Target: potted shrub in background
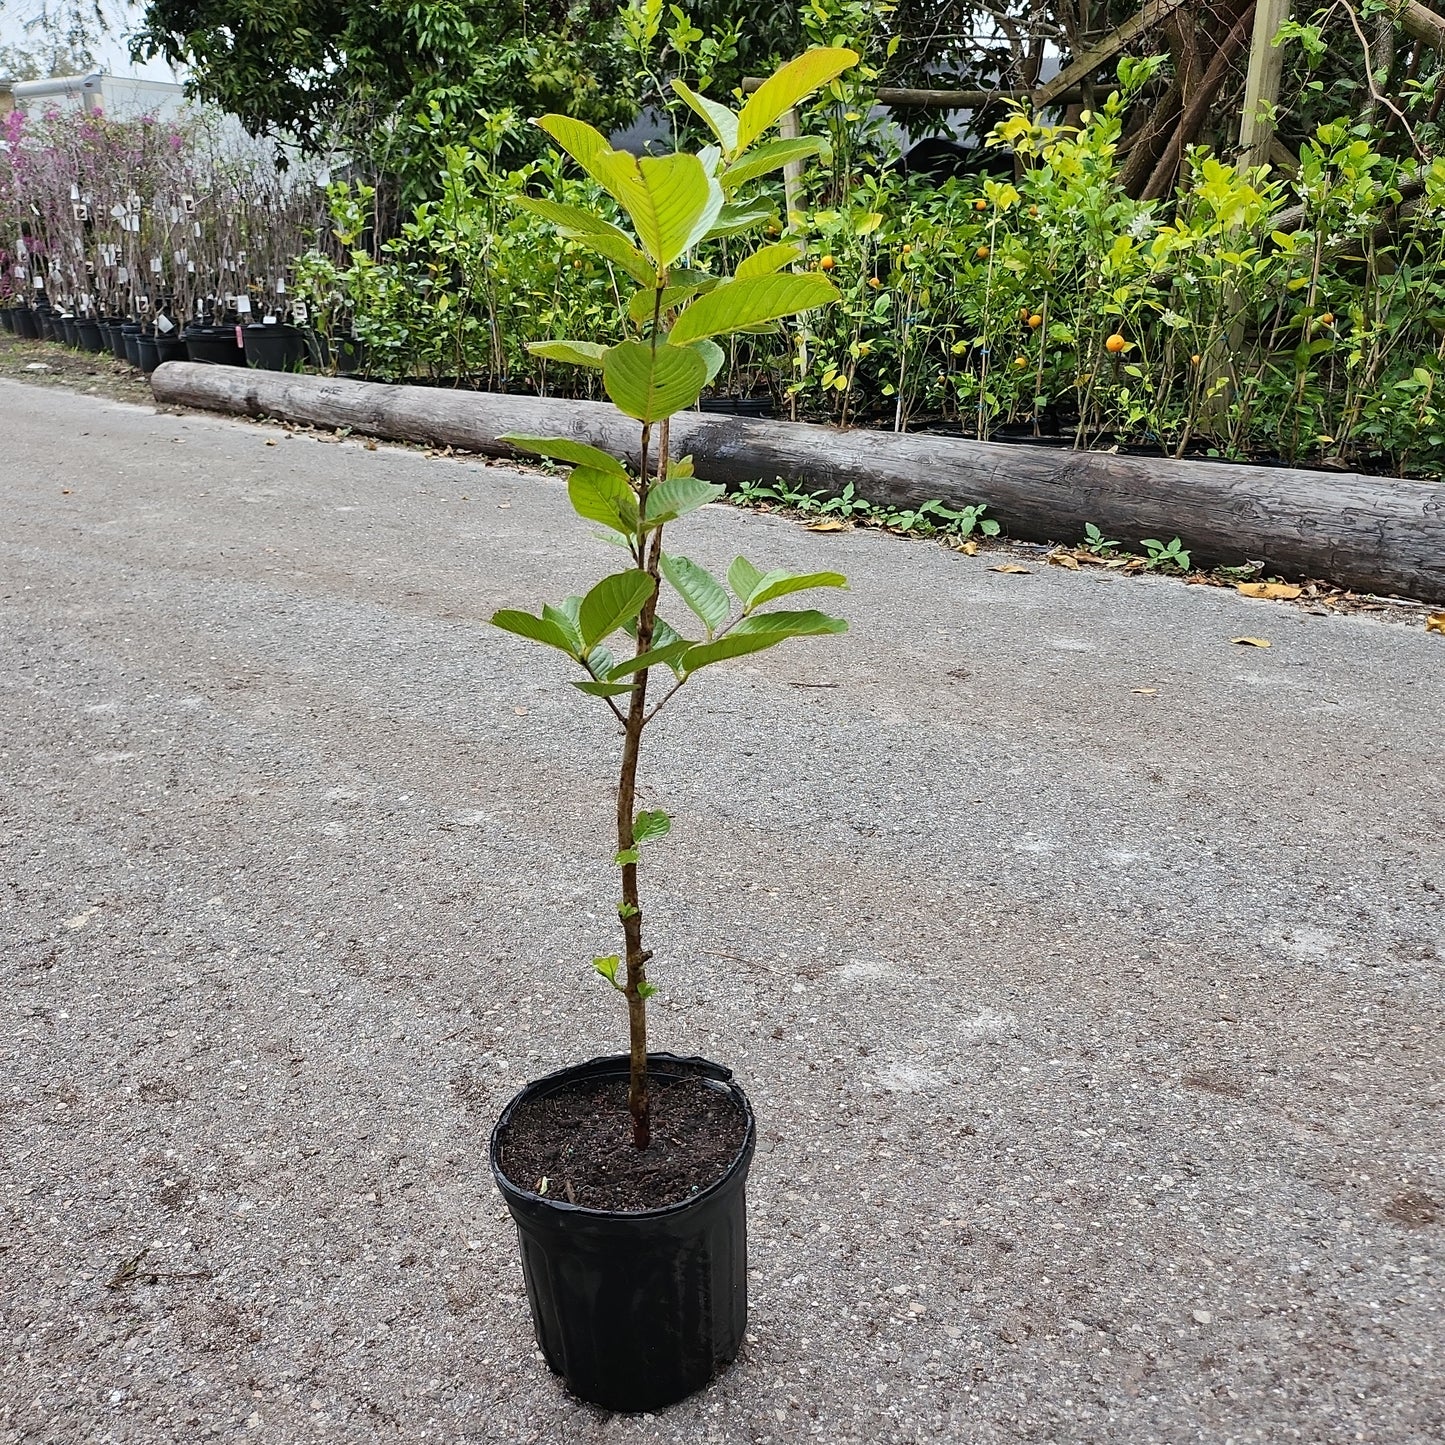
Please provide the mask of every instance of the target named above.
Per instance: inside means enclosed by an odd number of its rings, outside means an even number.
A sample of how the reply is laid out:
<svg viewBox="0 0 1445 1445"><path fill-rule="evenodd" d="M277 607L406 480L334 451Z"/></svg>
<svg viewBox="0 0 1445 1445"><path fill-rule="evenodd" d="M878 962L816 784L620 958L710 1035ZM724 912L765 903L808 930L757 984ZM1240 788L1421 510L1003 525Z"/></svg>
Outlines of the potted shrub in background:
<svg viewBox="0 0 1445 1445"><path fill-rule="evenodd" d="M609 1409L635 1411L662 1407L702 1387L737 1355L746 1323L745 1179L754 1144L754 1121L745 1096L720 1064L647 1052L647 1000L652 994L637 872L644 851L671 829L665 811L637 808L638 770L644 729L689 680L707 666L797 637L842 633L847 623L816 610L786 610L773 605L797 592L847 585L835 571L795 576L735 559L724 585L700 565L663 547L664 527L722 494L670 453L669 418L696 403L725 360L717 338L768 326L831 302L838 292L824 275L789 271L803 249L787 241L761 246L723 276L683 265L701 244L767 224L774 208L739 199L745 184L820 151L817 139L758 141L789 110L858 60L852 50L814 49L783 67L735 111L674 84L717 137L705 151L641 158L612 150L602 134L576 119L548 115L538 123L617 204L634 236L599 214L546 199L518 201L605 257L639 286L625 305L628 338L612 346L572 339L532 344L542 358L599 369L608 398L639 425L636 468L577 440L510 437L515 446L572 466L567 493L578 515L611 533L631 565L539 614L503 609L492 618L496 626L565 654L584 674L572 684L610 709L622 730L615 835L623 951L593 960L594 969L626 1002L630 1051L569 1068L532 1083L508 1104L492 1133L492 1172L518 1227L529 1301L543 1355L577 1395ZM684 630L659 615L663 581L694 619ZM632 640L631 656L618 657L609 647L619 632Z"/></svg>

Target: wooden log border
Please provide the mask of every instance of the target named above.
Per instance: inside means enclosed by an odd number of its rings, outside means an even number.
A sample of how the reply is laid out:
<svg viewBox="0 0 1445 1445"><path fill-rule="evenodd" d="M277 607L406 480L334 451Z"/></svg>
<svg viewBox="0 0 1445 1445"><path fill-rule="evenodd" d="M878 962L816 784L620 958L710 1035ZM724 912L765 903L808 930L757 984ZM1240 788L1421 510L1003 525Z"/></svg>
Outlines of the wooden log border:
<svg viewBox="0 0 1445 1445"><path fill-rule="evenodd" d="M689 412L672 420L674 452L693 455L699 476L726 483L779 479L834 494L850 481L860 495L875 503L904 507L937 497L953 507L985 502L1008 536L1030 541L1077 543L1087 522L1126 543L1179 536L1199 564L1231 566L1257 560L1270 575L1321 580L1351 589L1445 603L1445 484L1333 472L1143 458L1023 445L986 444L941 435L852 430ZM456 447L494 456L514 455L498 438L505 433L572 437L636 459L637 425L606 403L459 391L170 362L153 372L153 389L160 402L295 421L428 445Z"/></svg>

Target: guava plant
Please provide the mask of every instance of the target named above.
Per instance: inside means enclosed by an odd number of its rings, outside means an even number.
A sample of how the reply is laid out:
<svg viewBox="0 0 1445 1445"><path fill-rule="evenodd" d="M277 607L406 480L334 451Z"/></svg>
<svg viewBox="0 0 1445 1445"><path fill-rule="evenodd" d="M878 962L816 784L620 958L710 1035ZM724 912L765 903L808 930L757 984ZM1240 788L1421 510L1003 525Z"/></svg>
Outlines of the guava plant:
<svg viewBox="0 0 1445 1445"><path fill-rule="evenodd" d="M549 114L536 122L617 205L633 234L600 213L539 198L518 200L638 284L625 304L626 338L613 346L574 338L534 343L530 349L549 360L600 369L605 392L618 409L641 425L635 472L614 456L576 440L509 436L514 446L569 465L568 495L579 517L604 527L627 553L631 565L537 615L508 608L493 615L494 625L564 653L586 674L572 685L609 707L622 727L614 860L620 868L623 953L594 959L595 970L626 999L630 1042L629 1106L636 1148L647 1148L651 1137L647 1069L647 1000L656 990L648 980L638 876L641 850L671 829L664 810L636 810L641 741L646 727L689 680L708 666L797 637L845 632L846 622L817 610L781 610L771 605L800 591L847 585L841 573L763 571L741 556L728 568L727 587L697 562L663 548L666 525L720 497L724 488L695 477L690 459L671 456L669 418L696 402L725 360L718 338L761 329L833 301L839 293L825 276L792 272L803 248L787 241L762 245L724 275L687 265L704 242L742 235L772 220L773 206L744 198L747 183L817 154L824 143L816 139L776 139L757 144L785 113L858 61L852 50L819 47L784 65L735 111L674 81L676 91L710 128L717 142L699 152L640 157L612 149L598 130L570 117ZM664 579L693 618L684 629L659 614ZM631 656L618 657L609 644L620 633L631 639ZM654 670L663 675L661 692L649 692Z"/></svg>

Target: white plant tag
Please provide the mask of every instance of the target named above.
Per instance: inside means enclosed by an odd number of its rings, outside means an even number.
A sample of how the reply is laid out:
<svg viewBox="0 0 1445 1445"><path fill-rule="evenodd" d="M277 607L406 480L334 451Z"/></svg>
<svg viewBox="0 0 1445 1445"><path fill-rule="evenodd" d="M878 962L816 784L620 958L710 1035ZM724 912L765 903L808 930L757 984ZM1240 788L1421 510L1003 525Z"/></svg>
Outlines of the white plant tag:
<svg viewBox="0 0 1445 1445"><path fill-rule="evenodd" d="M139 312L144 313L149 310L149 300L147 296L141 295L136 298L136 307Z"/></svg>
<svg viewBox="0 0 1445 1445"><path fill-rule="evenodd" d="M152 257L150 261L150 269L153 274L161 275L162 269L162 262L160 257Z"/></svg>
<svg viewBox="0 0 1445 1445"><path fill-rule="evenodd" d="M309 319L309 310L304 302L297 301L293 306L293 317L296 322L304 324Z"/></svg>
<svg viewBox="0 0 1445 1445"><path fill-rule="evenodd" d="M194 261L188 261L186 264L188 274L195 274L196 268Z"/></svg>
<svg viewBox="0 0 1445 1445"><path fill-rule="evenodd" d="M155 324L157 330L164 335L174 330L174 323L162 312L158 312L156 317Z"/></svg>
<svg viewBox="0 0 1445 1445"><path fill-rule="evenodd" d="M121 284L129 283L129 275L128 268L122 266L117 269L117 282Z"/></svg>
<svg viewBox="0 0 1445 1445"><path fill-rule="evenodd" d="M286 294L286 286L284 278L278 278L275 283L275 290L277 295L282 295Z"/></svg>
<svg viewBox="0 0 1445 1445"><path fill-rule="evenodd" d="M245 315L251 314L252 310L251 304L248 296L244 295L237 295L235 307L238 314Z"/></svg>
<svg viewBox="0 0 1445 1445"><path fill-rule="evenodd" d="M274 313L272 314L267 314L263 316L263 324L268 325L276 325L278 318Z"/></svg>

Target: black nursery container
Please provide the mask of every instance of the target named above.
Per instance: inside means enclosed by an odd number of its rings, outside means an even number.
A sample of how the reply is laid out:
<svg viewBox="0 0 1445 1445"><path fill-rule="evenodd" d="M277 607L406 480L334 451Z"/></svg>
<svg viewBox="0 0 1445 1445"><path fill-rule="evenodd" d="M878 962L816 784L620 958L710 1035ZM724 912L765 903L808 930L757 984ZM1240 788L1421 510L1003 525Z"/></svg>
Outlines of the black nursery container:
<svg viewBox="0 0 1445 1445"><path fill-rule="evenodd" d="M159 356L154 335L142 332L135 337L137 354L136 363L143 373L148 374L154 371L159 364Z"/></svg>
<svg viewBox="0 0 1445 1445"><path fill-rule="evenodd" d="M282 323L253 323L246 326L244 344L247 364L254 368L276 371L298 371L307 358L308 350L304 334L296 327Z"/></svg>
<svg viewBox="0 0 1445 1445"><path fill-rule="evenodd" d="M749 1102L726 1068L702 1059L652 1053L648 1063L653 1078L702 1077L729 1094L745 1119L744 1142L723 1176L690 1200L663 1208L631 1213L585 1208L520 1187L501 1172L501 1149L510 1122L519 1105L583 1081L628 1077L626 1055L604 1057L556 1072L528 1085L506 1106L491 1135L490 1160L494 1177L517 1225L525 1282L537 1338L546 1361L578 1397L609 1410L631 1413L661 1409L704 1387L737 1357L747 1323L745 1184L755 1145L755 1121Z"/></svg>
<svg viewBox="0 0 1445 1445"><path fill-rule="evenodd" d="M14 308L7 307L0 310L0 322L6 331L13 334L16 330L15 313Z"/></svg>
<svg viewBox="0 0 1445 1445"><path fill-rule="evenodd" d="M100 324L95 319L83 318L76 321L76 331L80 347L87 352L98 353L106 349L102 337Z"/></svg>
<svg viewBox="0 0 1445 1445"><path fill-rule="evenodd" d="M233 326L212 326L190 325L182 334L187 358L196 363L241 366L245 366L245 355L237 339L237 328Z"/></svg>
<svg viewBox="0 0 1445 1445"><path fill-rule="evenodd" d="M20 307L15 310L14 319L16 334L22 338L34 340L40 339L40 331L36 314L34 310L28 307Z"/></svg>
<svg viewBox="0 0 1445 1445"><path fill-rule="evenodd" d="M180 333L174 329L168 333L156 332L153 338L159 363L170 361L183 361L187 359L187 348Z"/></svg>

